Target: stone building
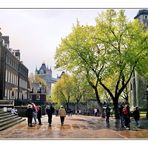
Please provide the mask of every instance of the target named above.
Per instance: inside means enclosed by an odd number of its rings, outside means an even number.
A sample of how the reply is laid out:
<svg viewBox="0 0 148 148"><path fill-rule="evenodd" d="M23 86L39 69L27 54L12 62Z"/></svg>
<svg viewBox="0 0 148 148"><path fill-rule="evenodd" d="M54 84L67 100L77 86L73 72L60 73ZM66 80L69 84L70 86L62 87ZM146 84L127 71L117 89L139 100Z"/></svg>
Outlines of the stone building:
<svg viewBox="0 0 148 148"><path fill-rule="evenodd" d="M41 67L38 69L36 68L35 74L42 78L43 79L44 79L47 84L46 92L48 96L51 96L51 91L52 83L56 82L57 79L52 77L52 72L51 68L49 69L46 65L45 63L42 63Z"/></svg>
<svg viewBox="0 0 148 148"><path fill-rule="evenodd" d="M14 50L10 48L9 47L9 36L2 36L2 34L0 31L0 100L4 100L5 99L9 100L22 99L20 100L27 99L28 97L28 70L26 66L20 60L20 51L18 50Z"/></svg>
<svg viewBox="0 0 148 148"><path fill-rule="evenodd" d="M32 83L31 84L31 88L32 88L29 94L29 97L30 101L36 103L34 104L38 104L41 105L46 104L46 87L42 85L38 82L34 82Z"/></svg>
<svg viewBox="0 0 148 148"><path fill-rule="evenodd" d="M147 103L148 103L147 101L146 94L148 83L148 78L145 78L137 73L137 71L135 71L131 80L130 84L129 88L130 86L130 100L129 100L131 107L139 106L139 107L143 109L147 109ZM134 17L134 19L138 19L140 22L144 24L144 29L147 29L148 27L148 10L144 9L143 10L139 10L138 14Z"/></svg>

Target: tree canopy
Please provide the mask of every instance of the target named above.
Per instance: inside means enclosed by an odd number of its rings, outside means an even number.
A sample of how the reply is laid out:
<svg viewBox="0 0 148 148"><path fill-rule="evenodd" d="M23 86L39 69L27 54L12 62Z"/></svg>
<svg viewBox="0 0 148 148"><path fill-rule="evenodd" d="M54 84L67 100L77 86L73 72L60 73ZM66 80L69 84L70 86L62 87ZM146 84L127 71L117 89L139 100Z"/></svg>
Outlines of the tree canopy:
<svg viewBox="0 0 148 148"><path fill-rule="evenodd" d="M103 12L96 17L96 26L86 25L82 25L77 21L76 25L72 27L72 32L68 36L61 40L61 43L57 49L55 58L56 62L56 68L60 68L75 73L78 71L84 73L88 82L95 92L98 103L101 106L100 98L98 90L100 86L107 92L113 101L115 112L117 118L118 101L120 96L127 86L131 78L134 71L138 71L140 74L147 75L148 69L146 66L148 59L148 31L143 29L143 25L138 20L128 21L123 10L116 11L112 9L110 9ZM110 81L110 83L106 82Z"/></svg>
<svg viewBox="0 0 148 148"><path fill-rule="evenodd" d="M78 107L79 105L79 103L88 100L86 99L90 99L94 98L93 91L92 89L84 79L79 75L80 76L69 75L65 73L64 73L59 80L55 83L53 88L52 91L52 98L56 103L61 104L66 104L68 109L69 105L69 103L76 103Z"/></svg>

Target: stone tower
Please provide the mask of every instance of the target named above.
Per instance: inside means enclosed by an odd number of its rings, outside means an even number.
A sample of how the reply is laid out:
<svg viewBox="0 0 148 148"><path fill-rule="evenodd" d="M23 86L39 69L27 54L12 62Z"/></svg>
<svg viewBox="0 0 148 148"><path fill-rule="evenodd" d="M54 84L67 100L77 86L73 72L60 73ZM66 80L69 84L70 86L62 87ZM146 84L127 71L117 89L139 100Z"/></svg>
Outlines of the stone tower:
<svg viewBox="0 0 148 148"><path fill-rule="evenodd" d="M57 80L54 78L52 78L52 72L51 68L49 69L44 62L43 64L42 62L41 68L40 66L39 71L36 67L35 74L39 76L46 81L47 85L47 87L46 91L48 96L51 96L51 89L52 83L53 83Z"/></svg>

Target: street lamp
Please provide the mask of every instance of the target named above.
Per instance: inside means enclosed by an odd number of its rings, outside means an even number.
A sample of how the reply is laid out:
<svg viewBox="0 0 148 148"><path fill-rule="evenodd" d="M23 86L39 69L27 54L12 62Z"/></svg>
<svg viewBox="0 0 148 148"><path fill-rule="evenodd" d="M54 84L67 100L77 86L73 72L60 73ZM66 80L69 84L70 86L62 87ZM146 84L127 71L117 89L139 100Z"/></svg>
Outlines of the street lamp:
<svg viewBox="0 0 148 148"><path fill-rule="evenodd" d="M147 110L146 117L148 121L148 84L147 86L146 91L146 95L147 99L146 97L147 101Z"/></svg>

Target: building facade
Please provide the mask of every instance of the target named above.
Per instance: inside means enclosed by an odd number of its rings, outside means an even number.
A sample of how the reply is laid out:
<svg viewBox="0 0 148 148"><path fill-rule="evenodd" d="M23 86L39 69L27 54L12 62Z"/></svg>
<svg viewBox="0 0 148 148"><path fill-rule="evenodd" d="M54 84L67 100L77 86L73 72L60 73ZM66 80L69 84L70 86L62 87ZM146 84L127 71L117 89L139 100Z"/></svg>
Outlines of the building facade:
<svg viewBox="0 0 148 148"><path fill-rule="evenodd" d="M131 107L139 106L140 108L145 109L147 108L147 99L146 92L148 84L148 78L146 78L138 74L137 71L135 71L132 76L129 88L130 90L130 103ZM134 19L138 19L140 22L144 24L144 29L145 31L148 27L148 10L144 9L143 10L139 10L138 14L134 17Z"/></svg>
<svg viewBox="0 0 148 148"><path fill-rule="evenodd" d="M9 100L22 99L20 100L27 99L28 97L28 70L26 66L20 60L20 51L18 50L14 50L10 48L9 47L9 36L2 36L2 34L0 31L0 100L8 99Z"/></svg>
<svg viewBox="0 0 148 148"><path fill-rule="evenodd" d="M32 89L30 93L30 97L29 97L31 101L35 103L36 104L41 105L46 104L46 86L44 86L37 82L35 82L31 83L31 85Z"/></svg>
<svg viewBox="0 0 148 148"><path fill-rule="evenodd" d="M42 78L43 79L44 79L47 84L46 92L48 96L51 96L51 88L53 83L56 82L57 79L52 77L52 72L51 68L49 69L44 62L43 64L42 62L41 68L40 66L39 70L36 68L35 74Z"/></svg>

